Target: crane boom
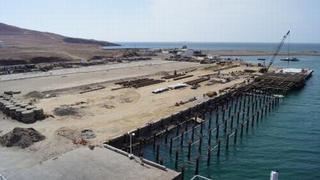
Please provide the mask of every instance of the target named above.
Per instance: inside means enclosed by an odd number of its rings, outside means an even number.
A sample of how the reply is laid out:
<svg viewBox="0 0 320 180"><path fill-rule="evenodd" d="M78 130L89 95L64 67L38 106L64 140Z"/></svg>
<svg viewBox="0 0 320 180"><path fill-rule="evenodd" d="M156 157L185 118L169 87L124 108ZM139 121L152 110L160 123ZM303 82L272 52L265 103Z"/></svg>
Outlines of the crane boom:
<svg viewBox="0 0 320 180"><path fill-rule="evenodd" d="M267 67L266 66L266 71L267 73L269 69L273 63L276 57L279 53L285 41L289 35L290 33L290 29L283 37L281 41L277 47L273 55L272 56L272 57Z"/></svg>

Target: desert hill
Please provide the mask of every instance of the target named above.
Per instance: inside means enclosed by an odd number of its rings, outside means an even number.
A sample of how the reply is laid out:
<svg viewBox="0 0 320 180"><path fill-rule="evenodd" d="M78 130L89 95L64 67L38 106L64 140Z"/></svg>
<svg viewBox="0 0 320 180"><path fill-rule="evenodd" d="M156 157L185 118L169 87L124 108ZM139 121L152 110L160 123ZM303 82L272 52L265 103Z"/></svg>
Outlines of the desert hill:
<svg viewBox="0 0 320 180"><path fill-rule="evenodd" d="M41 60L41 57L46 58L48 57L56 59L65 60L69 60L90 59L91 57L99 55L102 56L110 54L110 52L103 51L101 46L117 46L117 44L112 43L105 41L98 41L96 40L68 37L62 35L46 32L35 31L9 25L0 22L0 41L1 45L0 56L0 64L5 61L16 60L20 60L27 61L36 58Z"/></svg>

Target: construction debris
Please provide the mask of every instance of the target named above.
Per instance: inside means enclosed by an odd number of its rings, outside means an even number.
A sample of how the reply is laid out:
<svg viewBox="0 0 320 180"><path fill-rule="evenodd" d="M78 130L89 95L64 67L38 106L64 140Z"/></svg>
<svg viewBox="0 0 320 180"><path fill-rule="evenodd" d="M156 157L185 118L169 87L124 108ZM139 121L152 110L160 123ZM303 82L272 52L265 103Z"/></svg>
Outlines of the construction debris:
<svg viewBox="0 0 320 180"><path fill-rule="evenodd" d="M16 127L18 128L15 128L10 132L0 137L0 144L7 147L17 146L23 148L29 147L30 146L36 142L37 142L41 141L45 139L45 136L44 136L34 129L32 128L22 128Z"/></svg>
<svg viewBox="0 0 320 180"><path fill-rule="evenodd" d="M197 97L192 97L194 98L191 98L185 101L181 101L176 103L175 106L178 106L183 105L187 103L192 102L198 99L195 98Z"/></svg>
<svg viewBox="0 0 320 180"><path fill-rule="evenodd" d="M30 98L41 99L45 97L45 94L41 92L37 91L32 91L28 93L25 95L26 98Z"/></svg>
<svg viewBox="0 0 320 180"><path fill-rule="evenodd" d="M217 96L217 92L214 91L210 91L205 94L205 95L211 98Z"/></svg>
<svg viewBox="0 0 320 180"><path fill-rule="evenodd" d="M54 114L58 116L74 116L79 115L79 111L78 108L73 107L68 105L63 105L59 107L56 107L54 110Z"/></svg>
<svg viewBox="0 0 320 180"><path fill-rule="evenodd" d="M84 139L92 139L96 138L96 136L94 132L92 131L94 130L86 129L84 130L82 130L81 133L81 137Z"/></svg>

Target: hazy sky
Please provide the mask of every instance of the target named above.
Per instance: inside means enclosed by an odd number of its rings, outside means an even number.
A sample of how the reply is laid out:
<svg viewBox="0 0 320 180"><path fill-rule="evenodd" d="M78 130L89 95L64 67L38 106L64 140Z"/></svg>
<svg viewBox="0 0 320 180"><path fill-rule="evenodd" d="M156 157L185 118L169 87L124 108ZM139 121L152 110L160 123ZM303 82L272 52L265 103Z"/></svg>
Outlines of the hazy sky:
<svg viewBox="0 0 320 180"><path fill-rule="evenodd" d="M311 42L320 43L320 37L319 33L320 25L320 0L0 0L0 21L9 24L32 29L57 33L70 36L113 41L194 41L217 42L278 42L283 34L289 29L292 31L291 42Z"/></svg>

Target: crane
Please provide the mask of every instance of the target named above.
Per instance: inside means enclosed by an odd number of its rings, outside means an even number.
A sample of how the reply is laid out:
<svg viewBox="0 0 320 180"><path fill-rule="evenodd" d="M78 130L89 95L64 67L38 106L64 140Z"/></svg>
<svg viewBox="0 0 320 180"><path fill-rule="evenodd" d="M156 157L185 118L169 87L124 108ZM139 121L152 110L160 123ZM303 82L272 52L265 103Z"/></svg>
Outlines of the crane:
<svg viewBox="0 0 320 180"><path fill-rule="evenodd" d="M289 35L290 34L290 30L288 30L288 31L283 37L281 41L278 45L270 60L269 64L259 71L263 73L268 72L269 69L273 63L276 57L279 53L285 41Z"/></svg>

